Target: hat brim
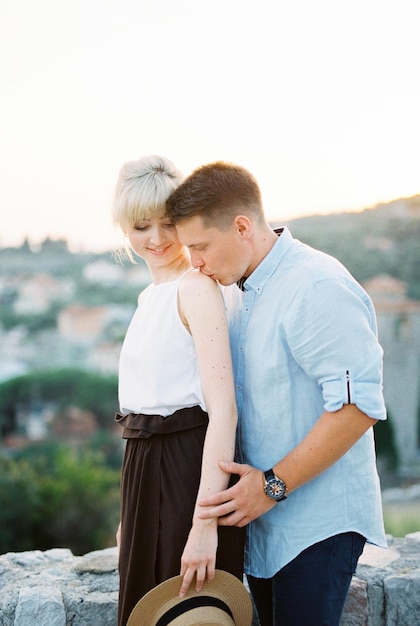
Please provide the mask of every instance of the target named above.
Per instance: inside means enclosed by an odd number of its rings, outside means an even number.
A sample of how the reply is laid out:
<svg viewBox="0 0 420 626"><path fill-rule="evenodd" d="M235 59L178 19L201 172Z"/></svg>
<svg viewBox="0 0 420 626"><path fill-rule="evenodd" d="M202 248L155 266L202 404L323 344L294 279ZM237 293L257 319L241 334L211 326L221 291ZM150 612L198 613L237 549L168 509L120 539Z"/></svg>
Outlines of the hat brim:
<svg viewBox="0 0 420 626"><path fill-rule="evenodd" d="M132 611L126 626L155 626L158 620L167 615L170 610L175 611L179 609L182 613L183 605L187 606L189 600L193 598L208 597L227 605L232 617L231 619L226 612L226 624L232 623L232 619L235 626L251 626L253 614L252 602L248 591L240 580L228 572L221 570L216 570L214 580L205 582L201 591L197 592L191 587L184 598L179 598L179 592L181 587L183 576L176 576L163 582L151 590L141 598ZM199 624L193 619L187 623ZM215 608L214 613L220 613L220 609ZM203 606L206 606L207 602L203 600ZM180 620L175 623L182 623Z"/></svg>

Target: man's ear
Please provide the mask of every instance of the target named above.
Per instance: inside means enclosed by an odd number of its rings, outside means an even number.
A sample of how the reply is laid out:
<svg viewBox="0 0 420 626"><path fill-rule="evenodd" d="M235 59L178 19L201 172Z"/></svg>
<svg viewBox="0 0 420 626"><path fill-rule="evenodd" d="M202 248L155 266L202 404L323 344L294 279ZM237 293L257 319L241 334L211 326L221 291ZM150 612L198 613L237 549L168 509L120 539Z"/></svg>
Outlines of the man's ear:
<svg viewBox="0 0 420 626"><path fill-rule="evenodd" d="M238 233L243 239L249 239L252 233L253 227L252 222L248 216L244 215L236 215L233 223L235 229Z"/></svg>

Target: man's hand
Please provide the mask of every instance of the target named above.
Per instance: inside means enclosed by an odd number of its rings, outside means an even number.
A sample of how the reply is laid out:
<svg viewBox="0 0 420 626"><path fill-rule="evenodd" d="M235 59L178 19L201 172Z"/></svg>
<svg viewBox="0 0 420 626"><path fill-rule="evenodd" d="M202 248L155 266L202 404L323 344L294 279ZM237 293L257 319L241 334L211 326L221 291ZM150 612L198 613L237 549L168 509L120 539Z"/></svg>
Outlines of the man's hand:
<svg viewBox="0 0 420 626"><path fill-rule="evenodd" d="M240 478L236 484L226 490L202 499L199 504L202 509L198 516L202 519L219 518L218 524L222 526L234 526L243 527L275 506L275 501L270 501L264 493L263 487L264 483L264 477L262 471L245 464L221 461L219 465L226 472L230 474L237 474Z"/></svg>
<svg viewBox="0 0 420 626"><path fill-rule="evenodd" d="M350 404L333 413L325 411L303 440L273 467L274 473L286 482L289 494L302 485L307 483L327 469L345 454L377 420L369 417L354 405ZM262 471L248 465L231 462L219 462L220 467L227 473L239 475L239 481L228 489L200 500L199 505L206 508L199 513L200 519L219 518L218 525L243 527L275 506L276 502L269 499L264 493L264 476Z"/></svg>

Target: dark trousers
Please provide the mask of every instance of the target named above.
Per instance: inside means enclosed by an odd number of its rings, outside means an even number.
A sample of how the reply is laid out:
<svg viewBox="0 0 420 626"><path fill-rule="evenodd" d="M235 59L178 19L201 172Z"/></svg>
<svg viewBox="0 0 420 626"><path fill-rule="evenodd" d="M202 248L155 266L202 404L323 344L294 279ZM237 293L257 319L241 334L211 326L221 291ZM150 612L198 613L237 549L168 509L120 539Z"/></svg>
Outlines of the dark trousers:
<svg viewBox="0 0 420 626"><path fill-rule="evenodd" d="M280 570L273 578L264 579L247 576L249 584L258 614L261 626L339 626L341 616L352 577L365 544L365 538L355 532L346 532L332 537L313 545L302 552L292 561Z"/></svg>

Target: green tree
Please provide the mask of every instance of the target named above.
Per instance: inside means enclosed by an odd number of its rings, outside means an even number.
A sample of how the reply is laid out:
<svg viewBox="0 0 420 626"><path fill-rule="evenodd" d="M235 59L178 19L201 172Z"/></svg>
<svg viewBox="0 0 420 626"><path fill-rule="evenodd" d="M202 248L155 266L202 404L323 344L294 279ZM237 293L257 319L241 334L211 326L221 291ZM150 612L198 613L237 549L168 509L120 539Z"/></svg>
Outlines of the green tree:
<svg viewBox="0 0 420 626"><path fill-rule="evenodd" d="M88 449L74 450L65 445L50 442L31 446L22 451L13 459L1 460L0 493L2 504L0 511L0 553L36 549L44 550L54 547L69 547L74 554L83 554L89 551L115 545L115 534L119 517L119 484L120 472L107 466L102 453Z"/></svg>
<svg viewBox="0 0 420 626"><path fill-rule="evenodd" d="M118 385L116 376L104 376L76 369L63 369L54 371L38 371L6 381L0 385L0 424L7 424L9 429L17 412L17 407L30 407L35 400L38 404L47 403L54 404L58 411L70 406L90 411L95 415L101 428L110 429L114 423L113 417L118 408L117 395L117 389Z"/></svg>
<svg viewBox="0 0 420 626"><path fill-rule="evenodd" d="M399 462L398 453L395 443L394 433L393 418L390 412L387 410L387 419L379 421L374 425L375 437L375 441L377 456L384 458L390 470L397 470Z"/></svg>
<svg viewBox="0 0 420 626"><path fill-rule="evenodd" d="M34 548L33 535L35 520L39 506L39 489L29 464L25 461L17 462L7 459L0 459L0 554L10 551L26 551Z"/></svg>

